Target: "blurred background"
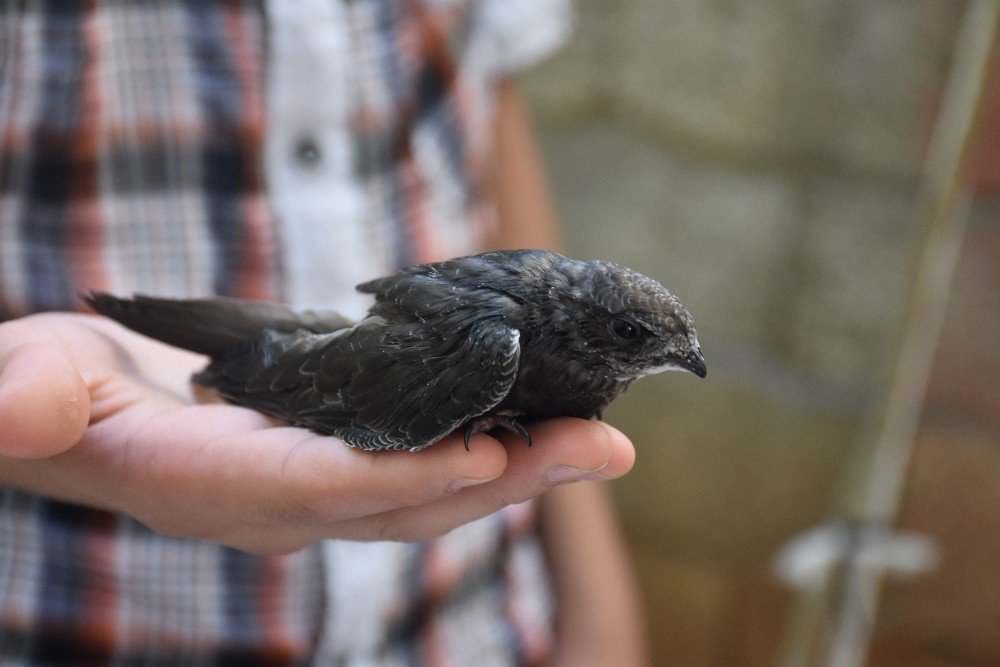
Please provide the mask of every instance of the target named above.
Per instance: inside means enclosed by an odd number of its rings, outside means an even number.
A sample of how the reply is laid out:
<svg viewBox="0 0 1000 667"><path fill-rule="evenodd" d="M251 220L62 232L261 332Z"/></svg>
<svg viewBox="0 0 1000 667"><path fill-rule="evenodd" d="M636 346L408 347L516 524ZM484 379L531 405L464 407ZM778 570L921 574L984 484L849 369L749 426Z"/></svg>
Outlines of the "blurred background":
<svg viewBox="0 0 1000 667"><path fill-rule="evenodd" d="M694 314L710 370L706 380L669 373L645 379L615 403L605 418L631 435L640 453L635 470L615 487L647 605L655 665L774 665L795 614L797 594L772 574L778 550L804 529L850 517L842 500L846 479L873 446L866 429L886 398L926 226L914 213L921 168L953 63L967 1L951 0L761 0L751 3L732 0L579 0L577 32L567 49L523 79L539 129L571 255L614 259L658 279L677 294ZM925 574L888 579L874 618L870 665L1000 665L1000 60L996 61L963 180L974 194L904 483L895 527L931 537L940 553L936 567Z"/></svg>

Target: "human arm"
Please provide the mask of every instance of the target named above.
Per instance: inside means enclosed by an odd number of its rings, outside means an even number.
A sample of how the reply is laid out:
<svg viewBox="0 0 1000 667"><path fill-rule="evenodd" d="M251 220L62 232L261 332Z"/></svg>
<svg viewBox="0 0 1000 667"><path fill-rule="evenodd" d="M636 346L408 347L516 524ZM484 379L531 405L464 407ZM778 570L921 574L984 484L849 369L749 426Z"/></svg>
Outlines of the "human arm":
<svg viewBox="0 0 1000 667"><path fill-rule="evenodd" d="M552 663L556 665L577 666L627 665L635 666L648 664L645 619L642 613L639 593L608 485L600 482L582 482L553 490L542 497L539 508L539 523L548 557L553 565L551 575L558 602L557 629L559 636Z"/></svg>
<svg viewBox="0 0 1000 667"><path fill-rule="evenodd" d="M554 489L540 498L540 529L551 567L557 603L557 642L553 662L558 665L642 665L647 663L644 625L634 579L608 487L601 482L586 482ZM530 118L516 82L506 78L497 85L497 113L495 121L495 156L494 188L500 224L490 240L492 248L560 247L556 220Z"/></svg>
<svg viewBox="0 0 1000 667"><path fill-rule="evenodd" d="M477 435L467 453L460 435L450 437L417 455L406 452L363 452L300 428L279 425L257 412L237 406L196 402L188 379L205 362L204 358L142 337L102 318L72 313L47 313L0 323L0 482L61 500L130 514L160 532L222 543L256 553L286 553L322 538L413 540L436 536L512 503L532 498L553 485L551 471L567 468L616 476L630 469L633 451L626 438L612 429L573 419L552 420L532 430L539 447L505 446L487 435Z"/></svg>

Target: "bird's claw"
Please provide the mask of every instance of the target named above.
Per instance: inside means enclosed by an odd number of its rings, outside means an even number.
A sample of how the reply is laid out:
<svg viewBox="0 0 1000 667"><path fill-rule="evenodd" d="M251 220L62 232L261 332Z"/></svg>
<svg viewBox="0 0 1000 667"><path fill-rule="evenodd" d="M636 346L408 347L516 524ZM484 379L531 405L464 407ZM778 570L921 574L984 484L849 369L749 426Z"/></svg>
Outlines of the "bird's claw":
<svg viewBox="0 0 1000 667"><path fill-rule="evenodd" d="M515 433L525 441L529 447L533 444L532 439L527 429L512 416L506 415L486 415L470 422L465 431L464 436L464 441L465 449L469 452L469 441L476 434L487 431L497 427L501 427L507 430Z"/></svg>
<svg viewBox="0 0 1000 667"><path fill-rule="evenodd" d="M519 435L527 444L530 448L532 445L532 439L526 428L512 417L506 417L501 421L500 425L505 428Z"/></svg>

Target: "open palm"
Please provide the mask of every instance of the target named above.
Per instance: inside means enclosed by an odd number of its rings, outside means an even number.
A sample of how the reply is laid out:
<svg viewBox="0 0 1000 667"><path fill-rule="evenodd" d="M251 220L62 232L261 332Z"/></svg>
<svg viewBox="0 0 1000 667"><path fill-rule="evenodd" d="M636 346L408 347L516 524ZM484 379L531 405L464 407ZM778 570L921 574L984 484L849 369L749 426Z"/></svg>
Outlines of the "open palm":
<svg viewBox="0 0 1000 667"><path fill-rule="evenodd" d="M467 452L460 436L453 435L422 452L364 452L300 428L284 426L250 409L214 402L210 396L194 396L189 375L203 364L205 358L149 340L100 317L50 312L0 324L0 482L64 500L126 513L164 533L213 541L258 553L288 553L320 538L413 540L433 537L513 503L526 501L558 483L586 479L611 479L627 473L634 460L634 448L624 435L602 423L566 418L532 425L533 448L514 438L477 435Z"/></svg>

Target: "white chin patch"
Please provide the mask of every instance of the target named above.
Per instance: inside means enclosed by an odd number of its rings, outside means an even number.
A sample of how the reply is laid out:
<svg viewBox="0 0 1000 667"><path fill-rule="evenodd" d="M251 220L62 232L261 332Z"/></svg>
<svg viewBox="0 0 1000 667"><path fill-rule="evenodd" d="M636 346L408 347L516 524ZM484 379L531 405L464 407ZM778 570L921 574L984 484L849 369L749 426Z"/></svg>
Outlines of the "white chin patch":
<svg viewBox="0 0 1000 667"><path fill-rule="evenodd" d="M656 374L668 371L680 371L689 372L688 369L674 363L668 363L663 365L651 368L643 372L640 376Z"/></svg>

